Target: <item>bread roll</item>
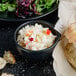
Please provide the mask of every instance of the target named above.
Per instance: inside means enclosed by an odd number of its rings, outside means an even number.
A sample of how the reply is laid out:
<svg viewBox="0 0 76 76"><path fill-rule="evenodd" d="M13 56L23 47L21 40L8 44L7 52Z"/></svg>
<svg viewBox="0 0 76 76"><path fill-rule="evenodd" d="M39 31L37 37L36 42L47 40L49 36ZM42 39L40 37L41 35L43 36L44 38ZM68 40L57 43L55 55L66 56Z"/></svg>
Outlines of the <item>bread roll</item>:
<svg viewBox="0 0 76 76"><path fill-rule="evenodd" d="M5 55L4 53L3 58L8 62L6 63L15 64L16 62L15 58L11 52L12 51L5 51Z"/></svg>
<svg viewBox="0 0 76 76"><path fill-rule="evenodd" d="M7 62L6 63L6 59L5 61L1 56L0 58L0 70L4 68Z"/></svg>
<svg viewBox="0 0 76 76"><path fill-rule="evenodd" d="M64 55L65 53L66 58L71 65L76 69L76 23L72 24L64 33L64 35L61 41L61 44L64 50Z"/></svg>
<svg viewBox="0 0 76 76"><path fill-rule="evenodd" d="M2 75L0 76L15 76L12 74L2 73Z"/></svg>

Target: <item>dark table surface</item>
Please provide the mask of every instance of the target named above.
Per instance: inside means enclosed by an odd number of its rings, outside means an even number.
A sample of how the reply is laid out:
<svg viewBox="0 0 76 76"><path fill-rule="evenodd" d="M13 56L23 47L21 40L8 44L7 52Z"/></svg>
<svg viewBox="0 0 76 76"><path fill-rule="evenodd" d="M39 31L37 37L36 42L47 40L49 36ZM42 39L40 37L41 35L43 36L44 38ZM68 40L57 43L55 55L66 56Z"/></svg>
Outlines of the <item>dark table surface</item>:
<svg viewBox="0 0 76 76"><path fill-rule="evenodd" d="M0 56L2 56L5 50L11 50L15 57L17 61L15 65L6 64L8 65L2 70L0 70L0 74L3 72L11 73L15 75L16 76L56 76L53 69L53 60L51 55L50 58L47 60L43 62L36 63L28 62L29 61L25 59L25 62L24 60L18 53L16 49L13 36L16 29L19 25L23 23L24 22L10 22L0 21ZM41 20L45 20L55 25L55 24L58 19L57 14L57 9L56 11L49 15L45 17L41 18Z"/></svg>

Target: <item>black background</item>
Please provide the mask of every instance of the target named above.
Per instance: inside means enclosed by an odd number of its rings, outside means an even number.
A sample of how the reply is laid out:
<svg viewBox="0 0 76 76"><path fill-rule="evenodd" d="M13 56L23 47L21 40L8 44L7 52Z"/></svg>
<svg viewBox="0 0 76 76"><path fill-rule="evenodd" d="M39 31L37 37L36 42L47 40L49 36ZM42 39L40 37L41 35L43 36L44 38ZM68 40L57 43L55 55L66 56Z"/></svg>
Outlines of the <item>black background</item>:
<svg viewBox="0 0 76 76"><path fill-rule="evenodd" d="M49 59L43 62L36 63L28 62L29 61L25 59L25 60L19 55L15 47L14 39L13 35L14 37L14 33L16 29L20 24L25 23L23 22L10 22L0 21L0 56L2 56L5 50L11 50L15 57L17 61L18 62L14 65L7 64L7 66L2 70L0 70L0 74L3 72L12 73L16 76L55 76L55 75L52 64L53 62L53 60L51 56L50 57ZM41 20L44 20L50 22L50 23L54 24L53 27L57 21L58 20L57 13L58 12L56 9L56 11L49 15L45 17L41 18Z"/></svg>

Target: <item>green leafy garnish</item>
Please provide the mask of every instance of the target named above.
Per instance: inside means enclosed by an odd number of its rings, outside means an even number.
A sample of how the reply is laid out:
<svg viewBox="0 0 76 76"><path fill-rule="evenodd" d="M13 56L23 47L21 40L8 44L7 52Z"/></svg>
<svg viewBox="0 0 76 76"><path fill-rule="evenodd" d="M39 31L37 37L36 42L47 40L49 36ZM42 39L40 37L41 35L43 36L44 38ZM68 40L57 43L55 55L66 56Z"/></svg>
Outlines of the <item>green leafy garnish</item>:
<svg viewBox="0 0 76 76"><path fill-rule="evenodd" d="M60 0L17 0L19 1L15 0L1 0L0 3L0 13L5 14L3 15L7 14L7 16L11 13L12 13L18 17L25 18L29 17L30 16L37 15L41 15L45 13L50 11L52 8L53 7L58 4L58 1Z"/></svg>
<svg viewBox="0 0 76 76"><path fill-rule="evenodd" d="M16 0L11 0L13 1L9 0L2 0L2 3L0 3L0 12L4 12L7 11L11 12L15 11L17 4L16 5Z"/></svg>
<svg viewBox="0 0 76 76"><path fill-rule="evenodd" d="M42 13L42 12L44 9L49 10L56 1L57 3L57 0L35 0L35 4L36 6L37 12Z"/></svg>

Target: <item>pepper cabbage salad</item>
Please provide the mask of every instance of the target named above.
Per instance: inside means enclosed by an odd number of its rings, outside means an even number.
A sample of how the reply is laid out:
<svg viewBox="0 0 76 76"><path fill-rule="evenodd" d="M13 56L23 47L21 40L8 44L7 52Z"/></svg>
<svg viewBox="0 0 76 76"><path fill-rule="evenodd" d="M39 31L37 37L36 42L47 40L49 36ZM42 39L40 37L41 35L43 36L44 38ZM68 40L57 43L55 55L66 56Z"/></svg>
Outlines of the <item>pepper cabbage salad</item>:
<svg viewBox="0 0 76 76"><path fill-rule="evenodd" d="M45 13L45 11L48 11L54 6L52 5L58 3L58 0L1 0L0 3L0 13L7 12L6 14L8 14L8 12L14 12L14 13L17 17L26 18L30 16L39 15L41 15Z"/></svg>
<svg viewBox="0 0 76 76"><path fill-rule="evenodd" d="M44 27L40 24L36 23L33 25L25 25L25 27L21 28L18 33L17 40L18 44L22 46L23 48L36 51L38 50L42 50L48 48L52 45L53 45L54 42L56 37L57 36L53 35L52 31L47 27Z"/></svg>

